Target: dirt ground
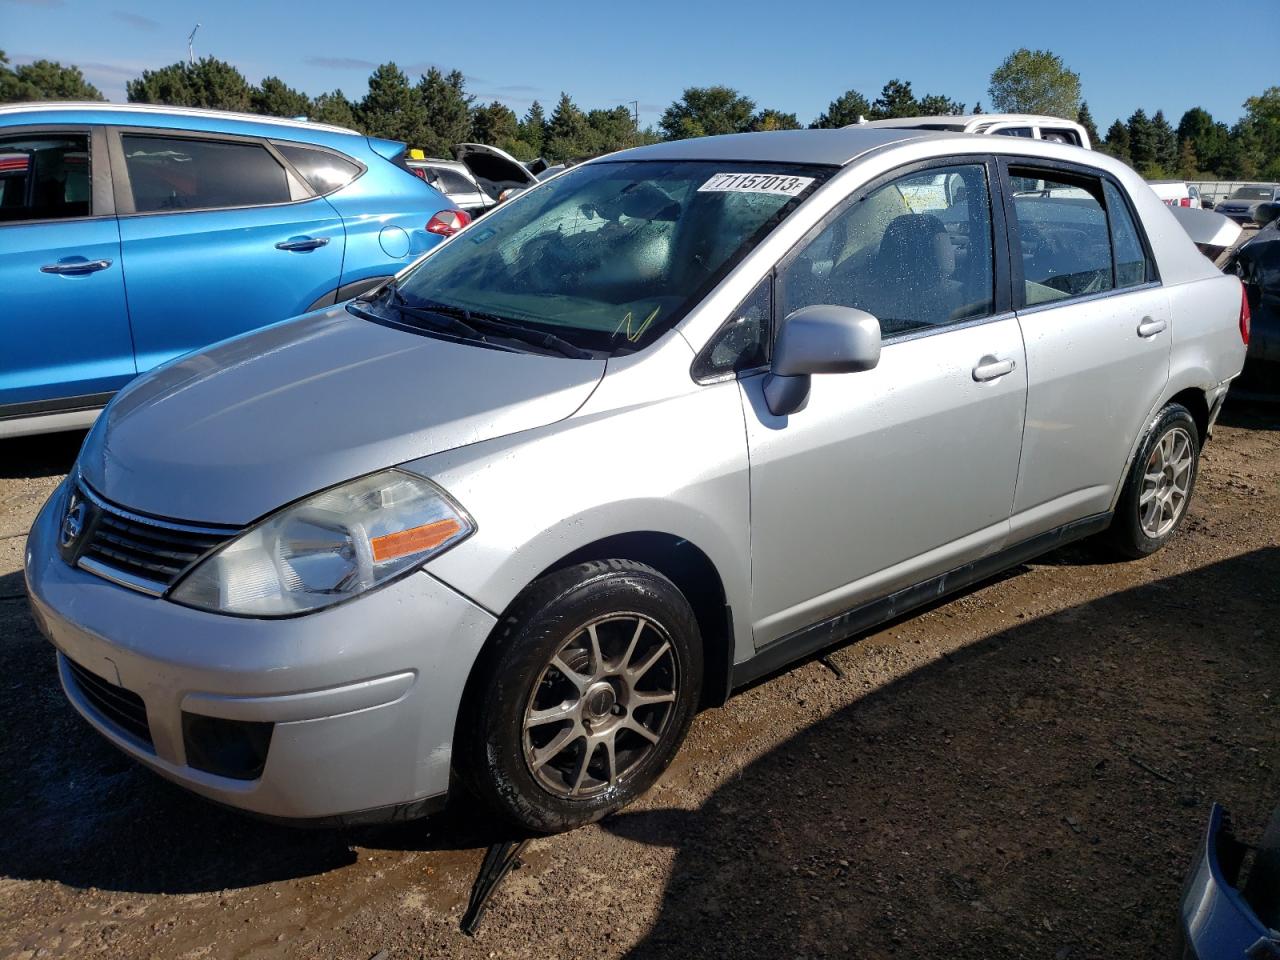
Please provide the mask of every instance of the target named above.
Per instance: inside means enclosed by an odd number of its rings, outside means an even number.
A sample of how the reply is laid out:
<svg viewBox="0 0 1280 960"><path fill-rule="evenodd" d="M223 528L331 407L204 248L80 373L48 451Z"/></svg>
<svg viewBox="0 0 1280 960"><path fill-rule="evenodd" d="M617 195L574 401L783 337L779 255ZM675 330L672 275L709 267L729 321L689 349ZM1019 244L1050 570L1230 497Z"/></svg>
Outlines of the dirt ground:
<svg viewBox="0 0 1280 960"><path fill-rule="evenodd" d="M491 827L466 814L392 829L305 833L268 825L216 808L158 779L114 751L74 714L58 689L52 652L28 617L20 570L25 528L75 456L76 434L0 445L0 957L334 958L545 957L1168 957L1182 881L1214 799L1228 806L1246 839L1256 839L1280 793L1280 410L1230 408L1208 448L1189 521L1170 548L1142 562L1104 565L1081 546L1062 550L922 615L893 625L834 652L844 678L814 661L776 677L701 715L675 767L641 803L600 825L536 841L496 897L475 939L459 934L458 921Z"/></svg>

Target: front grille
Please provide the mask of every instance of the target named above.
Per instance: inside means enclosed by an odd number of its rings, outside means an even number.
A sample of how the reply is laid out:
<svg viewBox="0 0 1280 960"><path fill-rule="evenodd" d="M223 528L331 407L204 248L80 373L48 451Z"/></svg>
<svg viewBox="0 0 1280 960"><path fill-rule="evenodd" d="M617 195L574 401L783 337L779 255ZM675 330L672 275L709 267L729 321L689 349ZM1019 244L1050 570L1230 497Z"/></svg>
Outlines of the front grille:
<svg viewBox="0 0 1280 960"><path fill-rule="evenodd" d="M64 657L76 687L81 694L104 719L150 747L152 743L144 702L138 695L122 687L115 685L82 667L69 658Z"/></svg>
<svg viewBox="0 0 1280 960"><path fill-rule="evenodd" d="M163 593L194 563L207 553L234 537L240 531L230 527L199 526L150 518L133 513L108 503L83 485L79 489L94 508L90 522L85 525L84 536L76 551L76 561L82 568L135 589L157 594Z"/></svg>

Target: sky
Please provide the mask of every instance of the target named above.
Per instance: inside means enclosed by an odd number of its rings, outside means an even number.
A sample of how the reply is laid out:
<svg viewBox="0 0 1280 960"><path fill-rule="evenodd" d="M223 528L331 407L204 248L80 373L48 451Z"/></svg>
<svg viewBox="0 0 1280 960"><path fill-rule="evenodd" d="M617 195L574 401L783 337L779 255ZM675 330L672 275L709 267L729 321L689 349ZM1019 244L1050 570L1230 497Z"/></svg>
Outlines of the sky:
<svg viewBox="0 0 1280 960"><path fill-rule="evenodd" d="M392 59L415 79L432 64L462 71L478 101L501 100L522 115L535 97L550 111L563 89L584 109L639 102L641 126L653 124L686 87L726 83L767 107L794 113L807 124L850 87L873 99L890 78L909 80L916 94L938 93L991 110L987 88L991 71L1016 48L1051 49L1082 77L1082 92L1101 130L1141 105L1150 114L1161 108L1174 125L1184 110L1197 105L1230 124L1240 117L1244 99L1280 82L1271 40L1280 28L1280 0L1239 0L1219 8L1189 0L1078 0L1061 6L1023 0L868 2L844 0L706 2L657 0L626 4L416 0L307 0L306 4L239 0L0 0L0 46L15 64L45 58L78 65L110 100L124 101L126 79L187 57L187 35L198 21L194 52L233 62L253 83L272 73L312 96L336 88L359 100L373 66Z"/></svg>

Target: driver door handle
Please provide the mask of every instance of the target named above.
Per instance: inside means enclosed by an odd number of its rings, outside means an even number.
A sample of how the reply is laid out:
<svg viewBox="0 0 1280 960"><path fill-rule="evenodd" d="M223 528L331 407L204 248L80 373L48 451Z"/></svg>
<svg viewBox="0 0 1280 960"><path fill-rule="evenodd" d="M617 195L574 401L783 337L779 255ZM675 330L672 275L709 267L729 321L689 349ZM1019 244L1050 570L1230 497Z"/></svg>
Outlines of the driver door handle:
<svg viewBox="0 0 1280 960"><path fill-rule="evenodd" d="M85 260L55 263L44 265L40 268L41 272L49 274L68 275L86 274L106 269L111 266L113 260L107 259Z"/></svg>
<svg viewBox="0 0 1280 960"><path fill-rule="evenodd" d="M329 237L296 237L274 244L277 249L286 251L299 252L314 250L329 243Z"/></svg>
<svg viewBox="0 0 1280 960"><path fill-rule="evenodd" d="M1007 375L1013 371L1016 365L1013 359L999 359L989 355L983 357L972 371L973 379L978 382L991 381Z"/></svg>
<svg viewBox="0 0 1280 960"><path fill-rule="evenodd" d="M1137 332L1138 336L1145 339L1153 337L1166 329L1168 323L1163 319L1154 320L1150 317L1144 317L1137 328Z"/></svg>

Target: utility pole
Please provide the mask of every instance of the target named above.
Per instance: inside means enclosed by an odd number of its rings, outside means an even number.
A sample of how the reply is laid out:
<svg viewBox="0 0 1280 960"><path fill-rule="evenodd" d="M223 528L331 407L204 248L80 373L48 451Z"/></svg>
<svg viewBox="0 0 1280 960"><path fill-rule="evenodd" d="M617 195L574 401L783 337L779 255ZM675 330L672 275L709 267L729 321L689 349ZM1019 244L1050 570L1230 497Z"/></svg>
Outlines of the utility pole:
<svg viewBox="0 0 1280 960"><path fill-rule="evenodd" d="M197 23L188 36L188 53L189 65L194 66L194 60L193 43L194 37L202 24Z"/></svg>
<svg viewBox="0 0 1280 960"><path fill-rule="evenodd" d="M636 130L639 131L638 103L638 100L626 101L631 104L633 108L633 122Z"/></svg>

